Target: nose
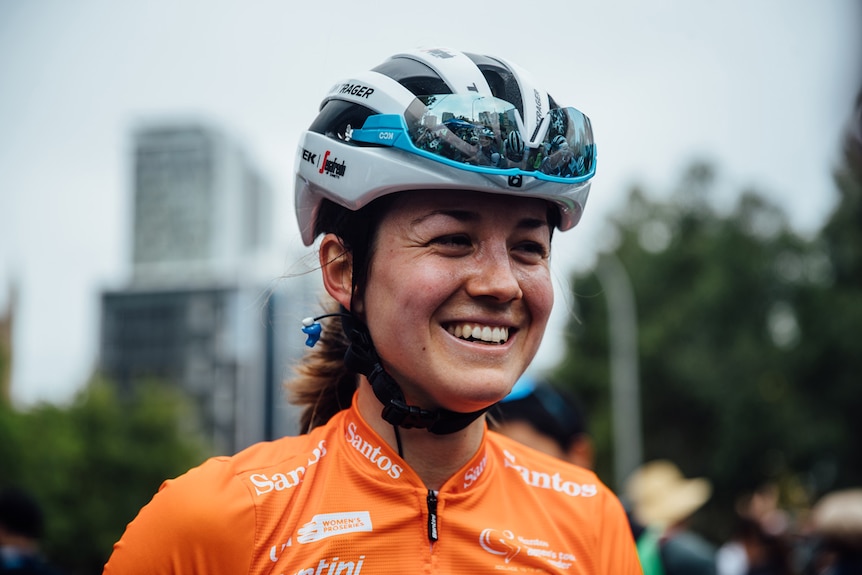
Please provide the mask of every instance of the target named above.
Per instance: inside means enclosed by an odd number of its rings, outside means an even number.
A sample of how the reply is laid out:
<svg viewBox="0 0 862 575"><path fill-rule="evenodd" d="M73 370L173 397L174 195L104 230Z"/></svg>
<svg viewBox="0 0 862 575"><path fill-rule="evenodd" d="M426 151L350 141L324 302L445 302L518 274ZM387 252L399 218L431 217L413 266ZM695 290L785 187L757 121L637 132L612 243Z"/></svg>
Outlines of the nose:
<svg viewBox="0 0 862 575"><path fill-rule="evenodd" d="M507 302L520 299L523 295L519 279L506 245L498 246L483 246L470 263L469 277L466 286L467 291L470 296L479 298L483 297L492 299L499 302Z"/></svg>

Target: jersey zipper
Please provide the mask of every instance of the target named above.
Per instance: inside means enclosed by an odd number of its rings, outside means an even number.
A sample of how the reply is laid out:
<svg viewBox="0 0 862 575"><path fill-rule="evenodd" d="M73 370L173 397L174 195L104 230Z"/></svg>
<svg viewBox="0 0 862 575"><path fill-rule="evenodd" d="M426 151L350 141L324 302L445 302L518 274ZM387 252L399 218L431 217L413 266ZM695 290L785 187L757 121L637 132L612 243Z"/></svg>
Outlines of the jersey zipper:
<svg viewBox="0 0 862 575"><path fill-rule="evenodd" d="M427 498L426 499L428 511L428 525L427 523L429 541L434 542L438 541L437 512L437 496L436 492L432 490L428 490Z"/></svg>

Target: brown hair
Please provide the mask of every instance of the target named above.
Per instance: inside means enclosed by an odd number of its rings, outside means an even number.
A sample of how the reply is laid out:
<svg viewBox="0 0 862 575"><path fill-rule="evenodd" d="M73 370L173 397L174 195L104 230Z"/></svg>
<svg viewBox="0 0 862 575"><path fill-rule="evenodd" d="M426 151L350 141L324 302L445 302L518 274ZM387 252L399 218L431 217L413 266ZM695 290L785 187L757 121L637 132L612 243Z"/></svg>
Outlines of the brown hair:
<svg viewBox="0 0 862 575"><path fill-rule="evenodd" d="M300 429L303 434L316 427L324 424L339 411L349 406L356 386L356 375L348 370L344 363L344 356L348 346L348 342L340 326L340 322L336 317L322 321L322 330L320 339L311 350L306 353L295 368L295 378L286 383L290 403L304 407L300 419ZM334 313L340 309L336 301L332 300L324 308L324 313Z"/></svg>
<svg viewBox="0 0 862 575"><path fill-rule="evenodd" d="M321 320L322 330L320 340L302 359L295 369L296 376L285 384L290 402L303 408L300 418L300 429L304 434L316 427L324 424L339 411L349 407L357 384L356 374L345 366L344 359L349 343L341 327L341 321L336 317ZM320 208L315 227L315 236L332 232L339 237L352 259L353 301L361 300L370 268L379 222L391 205L393 196L389 195L376 200L357 211L351 211L325 199ZM334 300L330 298L328 302L323 304L323 313L344 312Z"/></svg>

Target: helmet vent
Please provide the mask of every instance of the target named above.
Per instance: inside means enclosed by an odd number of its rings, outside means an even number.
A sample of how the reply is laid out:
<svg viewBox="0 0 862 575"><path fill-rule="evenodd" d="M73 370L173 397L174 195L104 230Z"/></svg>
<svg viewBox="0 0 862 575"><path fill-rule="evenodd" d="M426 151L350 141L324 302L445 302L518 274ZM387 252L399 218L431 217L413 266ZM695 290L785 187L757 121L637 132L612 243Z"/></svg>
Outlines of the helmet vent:
<svg viewBox="0 0 862 575"><path fill-rule="evenodd" d="M423 63L410 58L394 57L375 67L373 71L386 75L400 83L415 95L420 96L438 94L451 94L452 90L438 75L435 71Z"/></svg>
<svg viewBox="0 0 862 575"><path fill-rule="evenodd" d="M328 100L321 109L320 113L310 127L308 131L319 133L331 138L342 140L350 140L346 136L349 127L358 128L363 126L367 118L375 112L369 108L356 103L339 100Z"/></svg>

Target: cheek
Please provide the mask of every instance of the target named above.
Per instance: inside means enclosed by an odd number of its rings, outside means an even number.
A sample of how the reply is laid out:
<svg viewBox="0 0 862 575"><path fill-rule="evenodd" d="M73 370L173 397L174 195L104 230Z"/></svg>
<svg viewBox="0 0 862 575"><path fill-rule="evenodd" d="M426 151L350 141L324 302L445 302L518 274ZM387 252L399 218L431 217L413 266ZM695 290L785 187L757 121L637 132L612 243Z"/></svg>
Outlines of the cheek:
<svg viewBox="0 0 862 575"><path fill-rule="evenodd" d="M537 323L546 323L551 313L554 301L554 291L552 282L549 273L539 273L526 276L522 281L522 290L529 309L533 317L533 321Z"/></svg>
<svg viewBox="0 0 862 575"><path fill-rule="evenodd" d="M388 323L394 320L402 322L425 315L442 301L446 299L446 291L452 283L453 274L441 269L412 262L403 264L392 257L386 269L380 268L369 279L365 293L365 304L371 320L384 318ZM403 270L396 274L394 270Z"/></svg>

